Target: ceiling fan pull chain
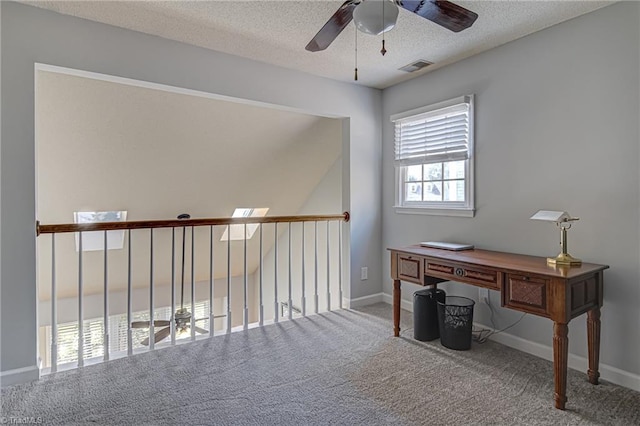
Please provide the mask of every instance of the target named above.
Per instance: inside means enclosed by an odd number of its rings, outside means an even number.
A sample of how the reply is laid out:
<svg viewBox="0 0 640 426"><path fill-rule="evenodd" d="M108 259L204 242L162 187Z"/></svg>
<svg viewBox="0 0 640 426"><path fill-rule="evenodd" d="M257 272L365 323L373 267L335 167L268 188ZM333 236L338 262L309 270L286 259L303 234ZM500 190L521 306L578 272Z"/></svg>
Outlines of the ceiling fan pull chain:
<svg viewBox="0 0 640 426"><path fill-rule="evenodd" d="M385 34L386 32L383 28L382 37L382 48L380 52L381 52L382 56L384 56L385 55L387 51L385 47ZM384 6L384 2L381 2L382 6L382 17L383 27L384 25L385 20L384 17L385 16L384 13L385 9ZM382 0L385 1L387 0Z"/></svg>
<svg viewBox="0 0 640 426"><path fill-rule="evenodd" d="M357 50L358 31L356 27L355 34L355 67L354 80L357 81L358 79L358 73L357 56L358 48Z"/></svg>

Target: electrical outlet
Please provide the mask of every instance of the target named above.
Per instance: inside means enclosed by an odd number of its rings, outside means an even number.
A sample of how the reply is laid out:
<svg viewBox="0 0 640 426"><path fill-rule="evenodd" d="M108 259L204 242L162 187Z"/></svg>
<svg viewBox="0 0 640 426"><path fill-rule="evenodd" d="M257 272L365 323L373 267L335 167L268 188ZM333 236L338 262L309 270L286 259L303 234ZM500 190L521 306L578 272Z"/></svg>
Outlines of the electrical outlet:
<svg viewBox="0 0 640 426"><path fill-rule="evenodd" d="M368 278L368 267L362 267L361 270L361 280L367 280Z"/></svg>
<svg viewBox="0 0 640 426"><path fill-rule="evenodd" d="M485 288L479 288L479 301L480 303L489 304L489 290Z"/></svg>

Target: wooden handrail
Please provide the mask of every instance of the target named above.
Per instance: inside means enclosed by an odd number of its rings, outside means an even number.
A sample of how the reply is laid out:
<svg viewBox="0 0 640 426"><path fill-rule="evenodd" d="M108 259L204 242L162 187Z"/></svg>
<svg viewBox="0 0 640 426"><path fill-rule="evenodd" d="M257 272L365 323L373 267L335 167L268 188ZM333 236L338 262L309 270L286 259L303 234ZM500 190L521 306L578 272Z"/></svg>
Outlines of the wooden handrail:
<svg viewBox="0 0 640 426"><path fill-rule="evenodd" d="M340 220L347 222L351 219L348 211L342 214L328 215L277 216L257 217L224 218L183 219L138 221L112 222L88 223L75 223L43 225L38 221L36 223L36 235L75 232L100 231L138 229L207 226L216 225L239 224L281 223L286 222L298 222Z"/></svg>

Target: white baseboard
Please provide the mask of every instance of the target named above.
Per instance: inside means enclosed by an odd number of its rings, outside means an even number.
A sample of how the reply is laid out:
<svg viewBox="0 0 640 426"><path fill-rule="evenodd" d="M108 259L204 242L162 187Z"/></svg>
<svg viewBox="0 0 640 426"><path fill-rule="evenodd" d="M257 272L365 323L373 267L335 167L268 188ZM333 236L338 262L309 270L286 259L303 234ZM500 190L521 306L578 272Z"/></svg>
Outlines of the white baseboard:
<svg viewBox="0 0 640 426"><path fill-rule="evenodd" d="M553 362L553 347L526 340L508 333L503 332L490 337L491 340ZM625 371L602 363L600 363L599 370L601 379L638 391L640 391L640 375ZM586 373L588 366L588 359L584 357L570 353L568 357L568 367L572 369ZM492 328L482 324L474 322L474 326L491 330Z"/></svg>
<svg viewBox="0 0 640 426"><path fill-rule="evenodd" d="M410 300L401 299L401 309L406 311L413 312L413 304ZM383 293L382 296L383 300L382 301L389 304L393 305L393 298L392 296L385 293Z"/></svg>
<svg viewBox="0 0 640 426"><path fill-rule="evenodd" d="M526 340L508 333L502 332L502 333L491 336L491 340L547 360L553 362L553 347ZM636 391L640 391L640 375L625 371L615 367L600 362L599 369L601 379ZM584 357L570 353L568 357L568 367L572 369L586 373L588 366L588 359ZM402 299L401 302L401 309L413 312L413 305L410 301ZM385 303L392 304L393 299L391 295L383 293L382 298ZM492 328L485 325L473 322L479 328L492 330Z"/></svg>
<svg viewBox="0 0 640 426"><path fill-rule="evenodd" d="M36 364L32 366L17 369L9 370L0 372L0 386L3 387L34 381L39 379L39 370Z"/></svg>
<svg viewBox="0 0 640 426"><path fill-rule="evenodd" d="M351 299L343 299L344 306L348 308L352 308L369 305L385 301L383 299L384 293L378 293L372 295Z"/></svg>

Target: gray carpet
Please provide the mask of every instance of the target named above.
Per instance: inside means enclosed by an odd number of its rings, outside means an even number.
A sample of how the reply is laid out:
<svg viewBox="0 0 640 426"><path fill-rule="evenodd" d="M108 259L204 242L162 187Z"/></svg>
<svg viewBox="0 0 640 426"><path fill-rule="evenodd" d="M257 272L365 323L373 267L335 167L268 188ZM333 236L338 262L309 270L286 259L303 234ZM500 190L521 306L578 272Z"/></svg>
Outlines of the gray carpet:
<svg viewBox="0 0 640 426"><path fill-rule="evenodd" d="M640 425L640 393L604 382L598 386L589 385L585 374L570 369L568 377L568 410L560 411L553 408L553 370L552 363L492 342L481 345L474 343L471 351L455 352L442 347L438 341L423 343L414 341L407 322L401 338L392 338L391 306L380 304L356 310L335 311L148 353L48 376L37 382L2 390L1 415L5 418L39 417L44 424L166 425L305 425L309 424L382 425L445 424L559 425ZM403 321L410 321L411 315L404 312Z"/></svg>

